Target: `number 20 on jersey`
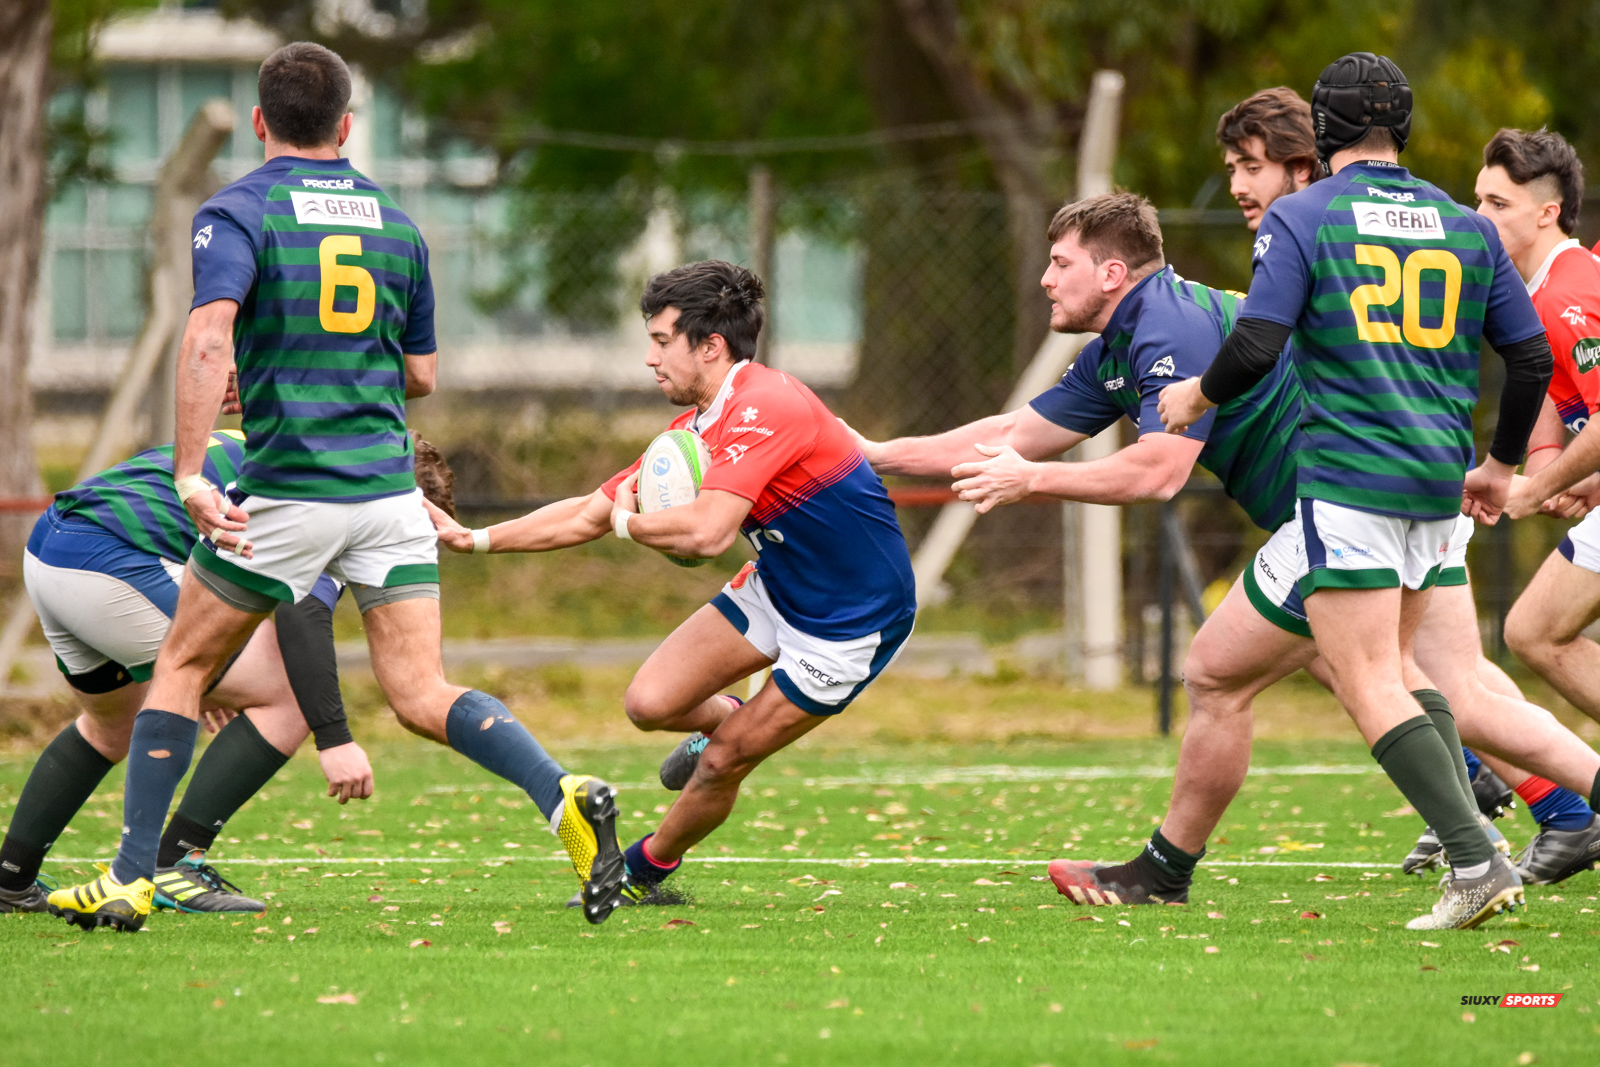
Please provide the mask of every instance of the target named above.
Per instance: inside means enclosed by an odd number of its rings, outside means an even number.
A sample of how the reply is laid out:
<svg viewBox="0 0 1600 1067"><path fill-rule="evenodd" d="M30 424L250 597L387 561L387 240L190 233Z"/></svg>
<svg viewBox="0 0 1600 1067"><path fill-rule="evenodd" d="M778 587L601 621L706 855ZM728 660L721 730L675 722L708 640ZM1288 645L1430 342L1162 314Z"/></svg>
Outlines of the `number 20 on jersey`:
<svg viewBox="0 0 1600 1067"><path fill-rule="evenodd" d="M1382 268L1383 282L1360 285L1352 291L1350 299L1358 338L1363 341L1377 343L1400 343L1402 339L1413 347L1427 349L1443 348L1453 339L1462 283L1462 266L1456 254L1444 249L1417 249L1408 255L1403 266L1394 250L1380 245L1355 244L1354 255L1357 264ZM1442 273L1444 290L1439 324L1431 327L1422 325L1421 302L1421 285L1424 271ZM1401 324L1369 319L1369 309L1375 306L1386 308L1403 298Z"/></svg>

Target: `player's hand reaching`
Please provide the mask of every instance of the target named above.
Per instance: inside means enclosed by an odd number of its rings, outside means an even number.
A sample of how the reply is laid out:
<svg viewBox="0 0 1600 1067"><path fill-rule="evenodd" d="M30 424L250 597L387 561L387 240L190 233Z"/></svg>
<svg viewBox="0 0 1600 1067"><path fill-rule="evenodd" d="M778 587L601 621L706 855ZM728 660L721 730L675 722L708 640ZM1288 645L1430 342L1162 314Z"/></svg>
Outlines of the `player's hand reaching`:
<svg viewBox="0 0 1600 1067"><path fill-rule="evenodd" d="M1161 392L1158 403L1158 411L1167 433L1182 434L1214 406L1201 391L1199 377L1193 377L1165 387Z"/></svg>
<svg viewBox="0 0 1600 1067"><path fill-rule="evenodd" d="M208 734L215 735L224 726L236 716L237 712L232 709L215 705L205 704L200 708L200 723Z"/></svg>
<svg viewBox="0 0 1600 1067"><path fill-rule="evenodd" d="M247 512L227 499L220 491L210 485L188 495L183 501L201 536L208 539L218 551L230 551L245 558L253 558L253 545L244 535L249 517Z"/></svg>
<svg viewBox="0 0 1600 1067"><path fill-rule="evenodd" d="M472 553L474 545L472 532L424 497L423 504L434 526L439 542L452 551L459 553Z"/></svg>
<svg viewBox="0 0 1600 1067"><path fill-rule="evenodd" d="M973 502L978 513L983 515L997 505L1013 503L1025 498L1031 491L1039 465L1024 459L1011 447L976 444L974 449L990 459L960 464L952 469L953 489L961 500Z"/></svg>
<svg viewBox="0 0 1600 1067"><path fill-rule="evenodd" d="M235 415L242 414L242 405L239 397L237 377L237 371L230 371L221 409L221 415Z"/></svg>
<svg viewBox="0 0 1600 1067"><path fill-rule="evenodd" d="M1462 512L1483 525L1495 525L1503 512L1513 519L1524 517L1537 511L1543 500L1527 498L1527 479L1513 495L1514 468L1490 457L1479 466L1467 472L1464 480ZM1516 510L1511 507L1514 501Z"/></svg>
<svg viewBox="0 0 1600 1067"><path fill-rule="evenodd" d="M373 772L367 755L361 747L353 741L318 751L318 758L328 784L327 796L336 798L341 805L352 799L368 799L373 793Z"/></svg>
<svg viewBox="0 0 1600 1067"><path fill-rule="evenodd" d="M1581 480L1567 490L1548 500L1541 507L1541 513L1564 519L1580 519L1600 505L1600 474L1593 474Z"/></svg>

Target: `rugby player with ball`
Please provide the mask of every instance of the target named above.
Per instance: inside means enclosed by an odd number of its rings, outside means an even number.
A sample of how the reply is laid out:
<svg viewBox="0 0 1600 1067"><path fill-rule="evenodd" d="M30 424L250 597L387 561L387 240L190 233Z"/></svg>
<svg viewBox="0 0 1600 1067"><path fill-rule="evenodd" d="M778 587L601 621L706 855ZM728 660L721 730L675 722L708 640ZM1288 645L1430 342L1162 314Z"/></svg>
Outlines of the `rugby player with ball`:
<svg viewBox="0 0 1600 1067"><path fill-rule="evenodd" d="M457 552L545 551L592 541L612 532L689 564L722 554L742 531L757 553L714 599L678 627L640 668L625 696L625 712L640 729L689 733L662 767L663 784L683 790L656 830L626 849L626 900L640 901L678 867L685 852L727 819L742 782L762 761L841 711L894 659L912 630L917 602L909 554L886 491L845 428L809 389L791 376L752 362L763 318L761 281L749 271L722 261L705 261L667 271L650 280L640 301L649 339L646 361L666 398L687 408L641 459L587 496L572 498L487 529L469 530L432 510L441 542ZM718 691L769 666L773 675L747 704Z"/></svg>

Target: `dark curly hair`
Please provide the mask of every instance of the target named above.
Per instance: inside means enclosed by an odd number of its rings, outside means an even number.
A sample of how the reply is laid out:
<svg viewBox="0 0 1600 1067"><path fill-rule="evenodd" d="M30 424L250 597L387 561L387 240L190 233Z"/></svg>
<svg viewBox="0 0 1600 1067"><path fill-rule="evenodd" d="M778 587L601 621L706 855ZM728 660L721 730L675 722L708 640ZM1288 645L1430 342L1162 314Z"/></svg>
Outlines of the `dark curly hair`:
<svg viewBox="0 0 1600 1067"><path fill-rule="evenodd" d="M764 323L764 287L760 279L749 270L721 260L709 260L684 265L654 276L648 283L640 300L640 310L647 319L671 307L679 310L674 332L686 334L691 346L697 346L713 334L722 336L736 361L751 359L756 354L758 337Z"/></svg>
<svg viewBox="0 0 1600 1067"><path fill-rule="evenodd" d="M454 475L446 460L436 446L424 439L417 430L408 430L412 440L414 452L414 473L417 484L429 501L454 519L456 514L453 492Z"/></svg>

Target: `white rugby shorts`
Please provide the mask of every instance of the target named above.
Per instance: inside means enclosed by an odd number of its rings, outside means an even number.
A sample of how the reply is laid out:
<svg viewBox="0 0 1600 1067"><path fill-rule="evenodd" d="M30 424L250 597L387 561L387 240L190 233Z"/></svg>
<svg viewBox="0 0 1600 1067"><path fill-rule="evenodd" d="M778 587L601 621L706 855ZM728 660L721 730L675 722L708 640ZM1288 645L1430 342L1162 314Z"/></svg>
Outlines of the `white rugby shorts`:
<svg viewBox="0 0 1600 1067"><path fill-rule="evenodd" d="M419 489L405 494L358 502L302 501L246 496L237 502L249 515L244 536L253 546L253 558L246 558L202 540L194 549L193 562L204 570L265 599L296 604L307 595L323 572L350 585L359 599L365 591L438 582L436 534Z"/></svg>
<svg viewBox="0 0 1600 1067"><path fill-rule="evenodd" d="M1298 515L1281 526L1257 552L1243 576L1246 592L1252 604L1262 616L1282 629L1309 638L1311 633L1305 612L1303 597L1309 590L1304 584L1311 574L1306 549L1306 521ZM1443 586L1467 584L1466 552L1476 524L1469 517L1460 515L1452 519L1438 521L1452 524L1434 584ZM1358 588L1383 587L1329 582L1312 588L1354 587ZM1387 519L1391 517L1352 512L1372 519ZM1600 571L1600 545L1596 546L1596 569ZM1347 553L1352 559L1361 560L1367 558L1355 553ZM1323 503L1301 500L1302 505L1313 503L1325 507ZM1407 583L1410 588L1426 587Z"/></svg>
<svg viewBox="0 0 1600 1067"><path fill-rule="evenodd" d="M850 704L899 654L912 630L914 617L867 636L843 640L830 640L803 633L788 622L776 608L755 565L747 564L711 602L756 649L773 661L772 677L787 699L808 713L821 716L837 714Z"/></svg>
<svg viewBox="0 0 1600 1067"><path fill-rule="evenodd" d="M1600 573L1600 511L1591 511L1569 529L1557 549L1569 562L1590 572Z"/></svg>

